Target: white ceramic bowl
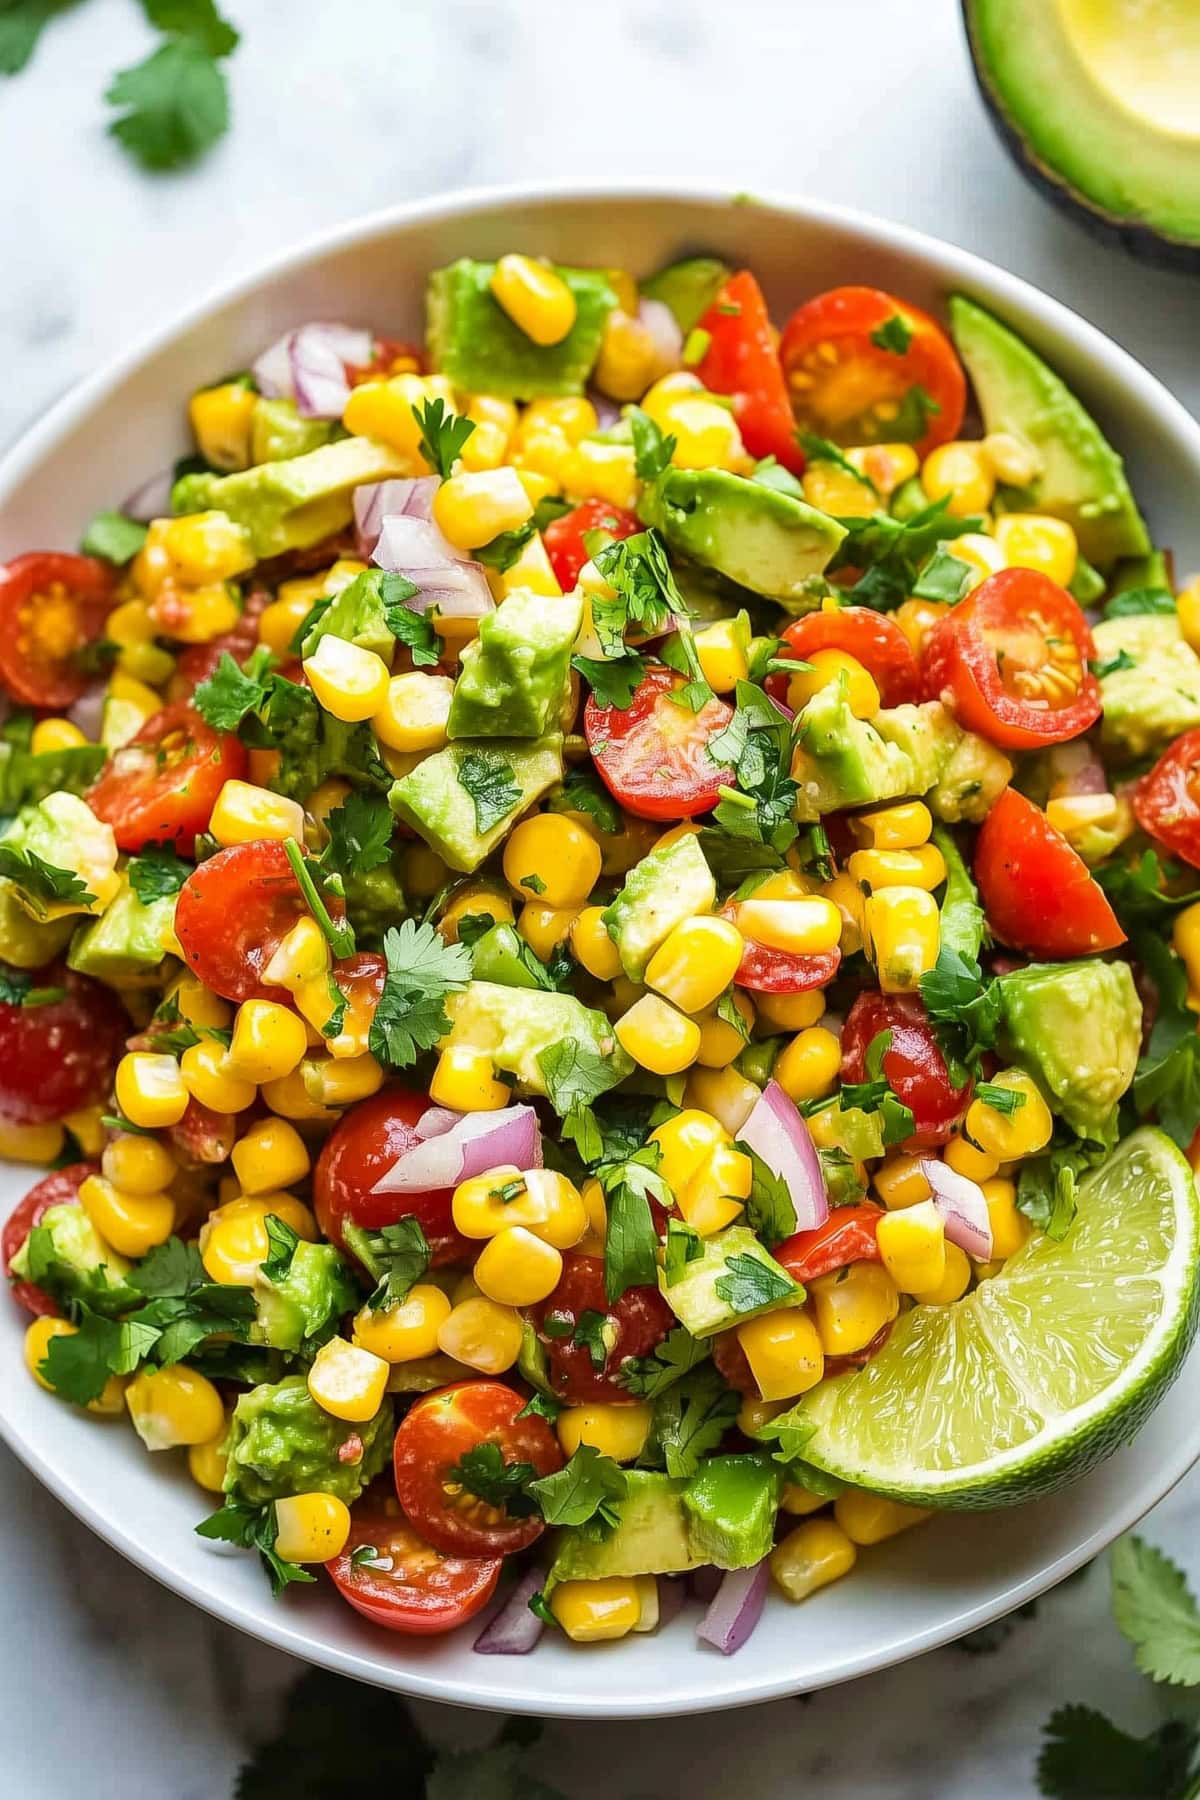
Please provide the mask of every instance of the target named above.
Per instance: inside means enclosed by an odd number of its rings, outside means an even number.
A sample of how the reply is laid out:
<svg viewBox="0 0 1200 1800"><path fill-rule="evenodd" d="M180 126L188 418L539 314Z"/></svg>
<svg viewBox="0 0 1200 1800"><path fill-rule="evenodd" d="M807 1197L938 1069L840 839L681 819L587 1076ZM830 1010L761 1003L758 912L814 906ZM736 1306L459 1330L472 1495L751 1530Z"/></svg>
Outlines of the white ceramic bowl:
<svg viewBox="0 0 1200 1800"><path fill-rule="evenodd" d="M402 335L419 335L426 272L460 255L493 256L517 247L572 262L652 270L686 252L711 251L757 272L778 319L799 301L837 283L876 284L937 313L947 292L960 289L994 309L1041 350L1098 416L1127 460L1157 541L1173 545L1183 567L1200 566L1200 428L1144 368L1071 312L995 266L914 232L835 209L786 200L745 202L720 192L576 191L474 193L399 209L330 233L204 302L65 398L0 465L0 559L31 547L73 547L86 520L186 449L184 401L193 388L242 365L287 326L311 317L343 318ZM371 1628L321 1584L273 1603L255 1557L215 1555L191 1529L208 1508L174 1455L147 1457L130 1433L77 1413L34 1386L21 1364L24 1314L0 1301L0 1433L48 1487L110 1544L172 1588L224 1620L312 1662L400 1691L474 1706L568 1716L621 1717L704 1711L805 1691L890 1665L988 1622L1042 1591L1096 1554L1169 1490L1200 1455L1200 1356L1194 1356L1139 1439L1070 1491L1036 1505L985 1515L947 1516L864 1555L854 1576L796 1608L774 1598L751 1641L732 1659L696 1646L692 1608L661 1634L583 1650L550 1633L527 1659L473 1655L470 1630L444 1640L411 1640ZM37 1175L7 1169L0 1177L0 1218Z"/></svg>

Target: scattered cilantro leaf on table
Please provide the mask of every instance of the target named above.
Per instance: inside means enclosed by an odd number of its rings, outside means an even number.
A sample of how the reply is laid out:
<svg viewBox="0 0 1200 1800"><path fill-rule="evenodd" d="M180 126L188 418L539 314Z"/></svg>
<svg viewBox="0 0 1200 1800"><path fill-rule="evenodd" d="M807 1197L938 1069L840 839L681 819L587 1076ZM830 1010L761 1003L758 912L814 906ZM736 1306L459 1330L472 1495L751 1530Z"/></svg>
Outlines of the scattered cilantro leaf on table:
<svg viewBox="0 0 1200 1800"><path fill-rule="evenodd" d="M1200 1613L1182 1571L1160 1550L1134 1534L1121 1538L1110 1553L1113 1614L1119 1628L1133 1646L1138 1668L1156 1681L1188 1686L1200 1686Z"/></svg>

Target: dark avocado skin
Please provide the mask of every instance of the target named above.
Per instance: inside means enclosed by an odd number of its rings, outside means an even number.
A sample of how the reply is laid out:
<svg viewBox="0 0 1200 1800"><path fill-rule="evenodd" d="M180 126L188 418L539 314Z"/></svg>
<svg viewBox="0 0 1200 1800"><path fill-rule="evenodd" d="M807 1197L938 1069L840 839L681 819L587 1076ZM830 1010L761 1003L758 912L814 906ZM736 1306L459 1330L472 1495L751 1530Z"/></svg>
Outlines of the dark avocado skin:
<svg viewBox="0 0 1200 1800"><path fill-rule="evenodd" d="M1064 177L1036 156L1005 112L1002 100L994 89L976 38L974 0L961 0L973 71L979 91L994 128L1018 168L1045 198L1081 225L1099 242L1159 266L1192 273L1200 272L1200 245L1164 235L1152 228L1109 213L1068 184Z"/></svg>

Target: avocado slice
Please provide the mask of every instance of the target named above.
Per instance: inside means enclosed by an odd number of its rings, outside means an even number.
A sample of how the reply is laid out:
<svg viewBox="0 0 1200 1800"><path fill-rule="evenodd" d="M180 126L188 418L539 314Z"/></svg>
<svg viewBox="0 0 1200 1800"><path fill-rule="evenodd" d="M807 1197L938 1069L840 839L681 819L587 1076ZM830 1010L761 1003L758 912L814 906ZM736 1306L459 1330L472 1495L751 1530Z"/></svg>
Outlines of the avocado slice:
<svg viewBox="0 0 1200 1800"><path fill-rule="evenodd" d="M46 921L35 921L19 902L11 883L0 880L0 959L24 970L40 969L55 959L66 945L77 923L77 916L67 915Z"/></svg>
<svg viewBox="0 0 1200 1800"><path fill-rule="evenodd" d="M98 915L115 896L121 882L115 872L117 849L112 827L97 818L83 799L68 792L53 792L34 805L23 807L2 836L6 849L32 853L57 869L75 874L90 897L59 900L45 898L42 892L30 890L14 877L9 885L16 900L38 923L78 914Z"/></svg>
<svg viewBox="0 0 1200 1800"><path fill-rule="evenodd" d="M1073 526L1082 555L1103 571L1120 558L1146 555L1152 548L1147 528L1127 483L1123 463L1086 410L1057 375L1020 338L982 308L960 295L949 301L951 332L973 386L987 432L1008 432L1032 447L1041 459L1042 471L1029 488L1028 510L1060 517Z"/></svg>
<svg viewBox="0 0 1200 1800"><path fill-rule="evenodd" d="M810 578L823 572L846 535L846 529L830 516L767 483L717 469L693 470L669 469L644 492L639 508L643 521L660 529L671 549L713 569L743 587L799 611L811 610L820 603L807 589Z"/></svg>
<svg viewBox="0 0 1200 1800"><path fill-rule="evenodd" d="M248 532L255 557L262 559L313 545L348 525L352 515L352 496L355 486L409 473L409 464L390 448L363 437L349 437L286 460L269 462L225 476L204 472L185 475L174 486L171 503L177 515L219 509Z"/></svg>
<svg viewBox="0 0 1200 1800"><path fill-rule="evenodd" d="M771 1551L783 1476L782 1467L766 1456L754 1453L710 1456L690 1479L681 1498L688 1523L689 1545L706 1562L723 1569L753 1566Z"/></svg>
<svg viewBox="0 0 1200 1800"><path fill-rule="evenodd" d="M1177 613L1146 613L1121 616L1099 622L1093 629L1097 662L1102 666L1117 661L1123 651L1134 666L1114 669L1100 678L1103 707L1101 742L1107 751L1129 760L1160 751L1179 735L1200 726L1200 659L1184 639Z"/></svg>
<svg viewBox="0 0 1200 1800"><path fill-rule="evenodd" d="M387 623L387 614L382 595L383 571L371 568L356 575L341 588L304 636L301 646L301 656L307 658L313 655L323 637L331 635L377 654L391 667L397 639Z"/></svg>
<svg viewBox="0 0 1200 1800"><path fill-rule="evenodd" d="M164 939L172 927L177 895L168 895L143 904L122 875L120 888L104 913L76 931L67 958L68 966L77 972L118 984L152 980L165 957Z"/></svg>
<svg viewBox="0 0 1200 1800"><path fill-rule="evenodd" d="M251 437L251 460L253 464L283 461L305 454L329 442L341 429L335 420L302 418L293 399L268 399L261 395L256 397L252 418Z"/></svg>
<svg viewBox="0 0 1200 1800"><path fill-rule="evenodd" d="M1141 1045L1142 1008L1128 963L1090 959L1054 964L1033 964L1000 978L1002 1002L1000 1042L1004 1053L1036 1079L1056 1113L1081 1137L1103 1140L1113 1109L1132 1083Z"/></svg>
<svg viewBox="0 0 1200 1800"><path fill-rule="evenodd" d="M480 621L478 638L462 648L460 674L455 686L447 727L449 739L499 736L525 738L542 737L559 719L569 679L571 653L582 625L583 603L581 595L555 599L527 590L516 590Z"/></svg>
<svg viewBox="0 0 1200 1800"><path fill-rule="evenodd" d="M249 1332L249 1341L283 1351L296 1352L305 1344L311 1354L312 1344L331 1336L340 1317L356 1308L362 1298L348 1264L334 1245L301 1241L296 1245L288 1270L276 1282L258 1271L253 1284L257 1313Z"/></svg>
<svg viewBox="0 0 1200 1800"><path fill-rule="evenodd" d="M545 790L562 780L562 735L553 734L539 740L497 738L454 743L429 756L391 786L389 798L392 809L402 821L418 832L451 869L472 873L501 842L518 814L530 806ZM490 778L513 796L511 806L482 829L472 787Z"/></svg>
<svg viewBox="0 0 1200 1800"><path fill-rule="evenodd" d="M615 1505L619 1523L602 1538L573 1529L563 1531L557 1540L555 1557L544 1586L547 1593L561 1581L686 1571L709 1560L691 1545L688 1519L682 1498L686 1483L657 1472L626 1469L626 1493Z"/></svg>
<svg viewBox="0 0 1200 1800"><path fill-rule="evenodd" d="M431 273L427 293L427 338L432 365L459 388L526 402L540 396L581 394L598 356L606 318L618 301L605 271L556 266L556 271L573 293L577 311L573 328L561 342L544 347L533 342L500 306L489 288L497 264L465 258Z"/></svg>
<svg viewBox="0 0 1200 1800"><path fill-rule="evenodd" d="M446 1003L452 1029L442 1047L465 1045L490 1054L497 1069L515 1076L524 1090L544 1097L547 1087L539 1059L545 1049L572 1040L588 1051L606 1059L614 1075L614 1083L632 1072L634 1063L617 1044L607 1017L567 993L529 990L473 979L463 991L449 996Z"/></svg>
<svg viewBox="0 0 1200 1800"><path fill-rule="evenodd" d="M696 835L689 833L643 857L627 874L622 889L603 914L603 923L619 954L625 972L633 981L640 981L653 954L675 927L695 915L711 912L716 905L717 887Z"/></svg>
<svg viewBox="0 0 1200 1800"><path fill-rule="evenodd" d="M1193 270L1200 266L1200 141L1195 132L1199 40L1194 9L1186 5L1157 9L1143 20L1124 6L1046 4L1046 0L965 0L964 8L976 78L993 121L1009 153L1041 192L1104 240L1151 261Z"/></svg>
<svg viewBox="0 0 1200 1800"><path fill-rule="evenodd" d="M665 304L673 314L680 329L686 335L695 326L711 304L731 272L728 266L717 258L698 256L681 260L666 267L640 284L641 295Z"/></svg>
<svg viewBox="0 0 1200 1800"><path fill-rule="evenodd" d="M735 1224L703 1240L703 1254L685 1266L684 1274L668 1284L664 1271L659 1271L659 1286L664 1298L681 1324L698 1340L742 1324L758 1314L803 1304L806 1290L788 1277L750 1229ZM790 1291L758 1305L740 1304L718 1292L718 1284L745 1271L749 1261L760 1265L767 1275L791 1282Z"/></svg>

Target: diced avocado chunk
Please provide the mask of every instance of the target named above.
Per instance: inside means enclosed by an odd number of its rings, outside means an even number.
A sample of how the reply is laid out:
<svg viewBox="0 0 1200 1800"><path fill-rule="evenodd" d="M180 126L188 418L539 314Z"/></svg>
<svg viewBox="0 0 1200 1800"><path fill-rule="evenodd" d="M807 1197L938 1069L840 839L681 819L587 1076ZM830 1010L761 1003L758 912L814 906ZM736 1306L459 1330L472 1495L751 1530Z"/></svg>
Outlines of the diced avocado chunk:
<svg viewBox="0 0 1200 1800"><path fill-rule="evenodd" d="M751 591L801 611L819 604L809 593L810 578L823 572L846 535L845 528L810 504L763 482L718 469L688 470L671 468L647 488L638 509L646 523L659 528L672 551L690 557Z"/></svg>
<svg viewBox="0 0 1200 1800"><path fill-rule="evenodd" d="M8 816L56 791L83 792L98 775L106 759L103 747L95 743L53 751L31 752L7 741L0 741L0 816Z"/></svg>
<svg viewBox="0 0 1200 1800"><path fill-rule="evenodd" d="M625 1496L612 1503L619 1523L601 1538L575 1530L563 1530L556 1542L555 1556L544 1587L548 1592L561 1581L685 1571L709 1560L693 1548L682 1497L687 1483L656 1472L628 1469Z"/></svg>
<svg viewBox="0 0 1200 1800"><path fill-rule="evenodd" d="M711 304L731 272L727 265L713 257L692 257L673 263L641 283L640 290L644 297L664 303L673 314L680 329L686 335L694 327Z"/></svg>
<svg viewBox="0 0 1200 1800"><path fill-rule="evenodd" d="M527 959L532 953L513 925L496 924L472 945L472 971L476 980L533 991L542 991L544 985L529 966Z"/></svg>
<svg viewBox="0 0 1200 1800"><path fill-rule="evenodd" d="M660 1291L678 1320L697 1339L707 1338L722 1330L738 1325L761 1313L804 1303L804 1288L790 1279L748 1227L734 1225L703 1240L703 1254L686 1265L684 1274L669 1285L662 1269L659 1274ZM764 1274L760 1285L767 1298L755 1305L750 1298L755 1284L748 1263L760 1264ZM718 1292L718 1285L729 1288L732 1298Z"/></svg>
<svg viewBox="0 0 1200 1800"><path fill-rule="evenodd" d="M56 869L75 875L91 898L55 899L13 877L10 886L20 905L38 922L74 915L99 913L114 895L120 883L115 873L117 849L112 827L96 817L83 799L71 793L57 792L20 811L3 836L3 845L13 851L31 853Z"/></svg>
<svg viewBox="0 0 1200 1800"><path fill-rule="evenodd" d="M1080 1136L1102 1139L1113 1109L1132 1083L1141 1045L1142 1008L1128 964L1090 959L1054 964L1032 964L1003 977L1000 984L1003 1005L1000 1040L1005 1054L1029 1073L1043 1089L1054 1111Z"/></svg>
<svg viewBox="0 0 1200 1800"><path fill-rule="evenodd" d="M68 915L42 922L35 921L21 904L11 883L0 880L0 959L24 970L39 969L55 959L65 946L76 926L77 915Z"/></svg>
<svg viewBox="0 0 1200 1800"><path fill-rule="evenodd" d="M515 1076L526 1093L546 1095L546 1080L538 1058L545 1050L570 1040L606 1060L614 1074L614 1083L633 1071L633 1062L615 1041L610 1022L603 1013L589 1008L570 994L546 991L536 992L473 979L464 990L447 998L446 1007L453 1026L447 1042L453 1046L465 1045L489 1053L498 1070Z"/></svg>
<svg viewBox="0 0 1200 1800"><path fill-rule="evenodd" d="M690 833L663 847L654 849L627 873L622 889L603 914L603 923L619 954L626 974L633 980L640 980L652 955L675 927L695 915L711 912L716 902L716 885L696 836Z"/></svg>
<svg viewBox="0 0 1200 1800"><path fill-rule="evenodd" d="M356 486L408 473L408 464L393 449L366 438L349 437L287 460L270 462L225 476L203 473L189 474L176 483L171 498L176 514L220 509L248 532L255 557L262 559L315 544L348 525L352 515L352 493Z"/></svg>
<svg viewBox="0 0 1200 1800"><path fill-rule="evenodd" d="M1100 676L1103 711L1100 740L1108 751L1131 759L1159 751L1179 735L1200 726L1200 658L1184 639L1177 614L1139 613L1104 620L1093 628L1097 661L1101 666L1117 661L1123 651L1133 664Z"/></svg>
<svg viewBox="0 0 1200 1800"><path fill-rule="evenodd" d="M164 937L172 928L177 895L167 895L144 904L132 889L126 876L122 876L120 889L103 914L77 930L68 953L68 966L80 973L113 982L127 982L153 975L164 959Z"/></svg>
<svg viewBox="0 0 1200 1800"><path fill-rule="evenodd" d="M782 1480L782 1468L767 1456L751 1454L709 1456L687 1484L681 1498L688 1522L689 1546L705 1562L726 1570L753 1566L771 1551Z"/></svg>
<svg viewBox="0 0 1200 1800"><path fill-rule="evenodd" d="M331 1334L341 1316L357 1307L362 1297L346 1261L332 1244L299 1241L286 1274L275 1282L258 1273L253 1284L257 1313L249 1332L250 1341L283 1351L296 1352L306 1343L313 1347Z"/></svg>
<svg viewBox="0 0 1200 1800"><path fill-rule="evenodd" d="M11 1275L42 1287L61 1303L80 1302L105 1315L137 1307L142 1297L124 1282L132 1264L104 1243L86 1210L75 1202L49 1207L10 1261Z"/></svg>
<svg viewBox="0 0 1200 1800"><path fill-rule="evenodd" d="M799 786L795 817L806 823L842 808L925 794L937 816L949 822L981 819L1012 776L1012 765L1004 755L971 732L964 732L939 701L882 710L869 722L853 716L843 684L834 681L816 692L797 718L798 745L791 771Z"/></svg>
<svg viewBox="0 0 1200 1800"><path fill-rule="evenodd" d="M1028 510L1063 518L1074 527L1082 555L1102 570L1120 558L1146 555L1152 549L1147 529L1126 480L1123 463L1086 410L1057 375L1021 339L983 309L960 295L949 301L951 331L974 388L987 432L1007 432L1035 449L1042 469L1028 489Z"/></svg>
<svg viewBox="0 0 1200 1800"><path fill-rule="evenodd" d="M299 413L295 401L289 398L269 399L260 395L255 398L251 430L251 462L256 465L286 460L305 454L328 443L339 429L336 421L318 418L304 418Z"/></svg>
<svg viewBox="0 0 1200 1800"><path fill-rule="evenodd" d="M549 346L537 346L503 310L489 288L497 264L465 258L431 273L427 294L427 340L433 367L460 388L525 401L542 396L581 394L597 358L607 314L617 305L617 298L604 271L556 266L556 271L570 289L576 302L576 321L564 340Z"/></svg>
<svg viewBox="0 0 1200 1800"><path fill-rule="evenodd" d="M394 854L388 861L368 871L352 873L344 877L346 912L355 931L358 949L379 949L387 928L400 922L408 913Z"/></svg>
<svg viewBox="0 0 1200 1800"><path fill-rule="evenodd" d="M1174 591L1166 556L1162 550L1152 549L1147 555L1122 559L1113 570L1108 585L1110 596L1142 589L1150 589L1170 593Z"/></svg>
<svg viewBox="0 0 1200 1800"><path fill-rule="evenodd" d="M512 739L463 740L427 757L392 786L388 800L397 816L420 834L450 867L465 873L473 872L505 837L514 819L562 777L562 738L557 733L535 741ZM505 812L480 828L475 796L488 781L513 794L512 803Z"/></svg>
<svg viewBox="0 0 1200 1800"><path fill-rule="evenodd" d="M476 737L539 738L558 723L570 674L570 657L582 624L583 598L571 596L555 599L520 588L480 621L478 638L464 647L448 720L448 737L453 740Z"/></svg>
<svg viewBox="0 0 1200 1800"><path fill-rule="evenodd" d="M233 1412L227 1446L227 1466L223 1489L231 1499L255 1507L293 1494L316 1491L334 1494L349 1506L390 1460L393 1437L393 1408L388 1400L368 1423L349 1424L324 1411L309 1395L305 1377L296 1374L274 1384L262 1383L240 1397Z"/></svg>
<svg viewBox="0 0 1200 1800"><path fill-rule="evenodd" d="M391 665L395 649L396 639L388 624L383 594L384 571L373 569L360 572L336 593L331 602L304 636L301 647L302 657L311 657L323 637L331 635L373 652Z"/></svg>
<svg viewBox="0 0 1200 1800"><path fill-rule="evenodd" d="M1014 765L1003 752L973 732L962 730L949 754L943 760L936 780L926 799L935 816L946 823L981 822L1012 778Z"/></svg>

